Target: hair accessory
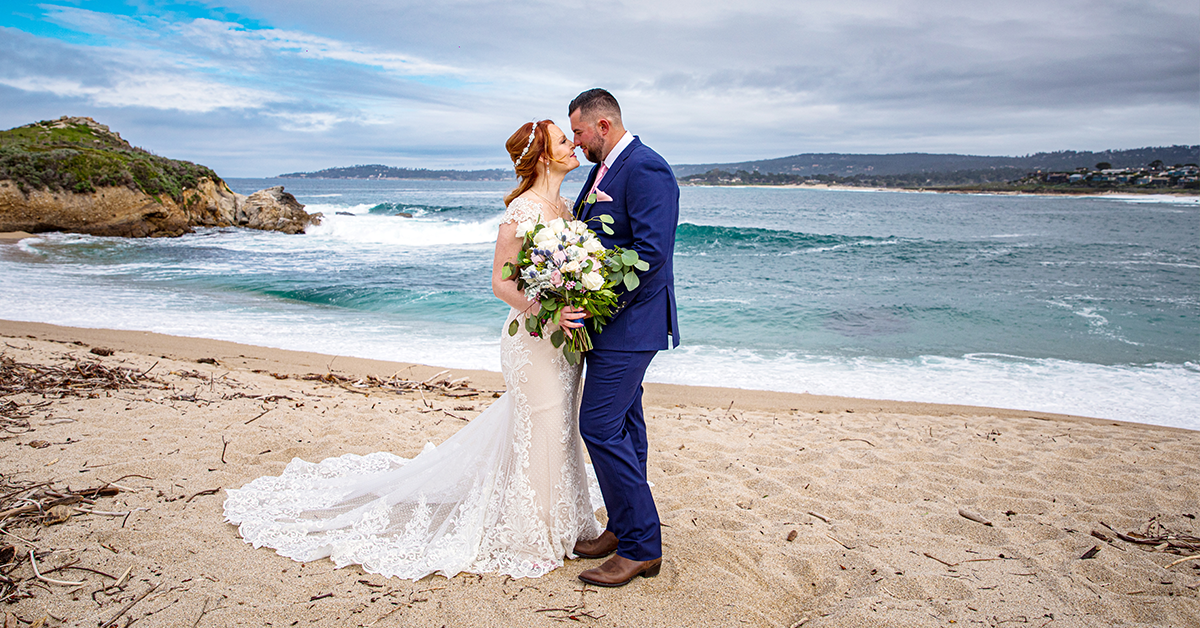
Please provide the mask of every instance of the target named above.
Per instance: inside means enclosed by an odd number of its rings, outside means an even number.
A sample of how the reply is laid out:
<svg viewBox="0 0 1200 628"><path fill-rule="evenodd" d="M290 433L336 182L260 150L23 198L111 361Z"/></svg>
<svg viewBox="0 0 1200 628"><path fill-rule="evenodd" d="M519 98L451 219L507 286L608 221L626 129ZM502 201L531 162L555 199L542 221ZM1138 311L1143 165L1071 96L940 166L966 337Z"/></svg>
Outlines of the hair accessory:
<svg viewBox="0 0 1200 628"><path fill-rule="evenodd" d="M519 165L528 152L531 145L534 139L537 127L537 122L532 122L533 126L529 135L526 146L518 158L514 161L514 168L519 167Z"/></svg>

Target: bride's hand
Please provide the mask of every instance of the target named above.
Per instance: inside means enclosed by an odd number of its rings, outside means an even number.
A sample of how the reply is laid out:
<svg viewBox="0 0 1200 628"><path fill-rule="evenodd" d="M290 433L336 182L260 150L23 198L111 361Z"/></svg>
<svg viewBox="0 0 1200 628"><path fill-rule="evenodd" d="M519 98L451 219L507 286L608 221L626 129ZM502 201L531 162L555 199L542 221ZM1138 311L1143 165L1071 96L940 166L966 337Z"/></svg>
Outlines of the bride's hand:
<svg viewBox="0 0 1200 628"><path fill-rule="evenodd" d="M569 338L573 329L577 329L583 327L582 319L584 319L591 316L585 309L568 306L562 309L560 313L560 326Z"/></svg>

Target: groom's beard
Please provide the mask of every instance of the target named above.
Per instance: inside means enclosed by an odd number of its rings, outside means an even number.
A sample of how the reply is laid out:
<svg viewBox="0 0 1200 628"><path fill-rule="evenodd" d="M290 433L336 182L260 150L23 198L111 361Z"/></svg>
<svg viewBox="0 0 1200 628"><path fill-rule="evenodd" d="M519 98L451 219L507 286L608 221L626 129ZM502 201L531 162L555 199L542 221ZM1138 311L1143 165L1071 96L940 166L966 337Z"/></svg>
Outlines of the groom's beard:
<svg viewBox="0 0 1200 628"><path fill-rule="evenodd" d="M585 156L590 162L598 164L603 161L602 145L600 146L589 146L585 144L581 144L581 149L582 147Z"/></svg>

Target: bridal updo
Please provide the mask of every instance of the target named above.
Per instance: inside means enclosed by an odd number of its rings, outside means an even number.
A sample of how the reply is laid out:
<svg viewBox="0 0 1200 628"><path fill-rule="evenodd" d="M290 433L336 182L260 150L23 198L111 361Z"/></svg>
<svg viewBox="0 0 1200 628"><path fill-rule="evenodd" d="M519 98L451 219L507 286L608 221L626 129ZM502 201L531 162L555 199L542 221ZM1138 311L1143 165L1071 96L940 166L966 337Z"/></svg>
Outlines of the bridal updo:
<svg viewBox="0 0 1200 628"><path fill-rule="evenodd" d="M553 122L547 119L536 122L528 122L522 125L505 143L519 180L518 186L504 198L506 207L516 198L531 188L542 170L538 168L539 160L548 147L548 137L547 126ZM534 135L530 141L531 130Z"/></svg>

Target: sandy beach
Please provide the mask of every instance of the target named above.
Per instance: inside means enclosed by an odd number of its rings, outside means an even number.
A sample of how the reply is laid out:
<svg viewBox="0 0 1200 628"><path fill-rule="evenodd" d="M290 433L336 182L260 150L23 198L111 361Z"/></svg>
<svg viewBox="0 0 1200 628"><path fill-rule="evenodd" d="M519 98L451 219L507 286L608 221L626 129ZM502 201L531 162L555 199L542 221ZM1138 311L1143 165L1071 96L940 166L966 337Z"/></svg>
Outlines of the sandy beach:
<svg viewBox="0 0 1200 628"><path fill-rule="evenodd" d="M547 626L565 623L598 626L1200 626L1200 560L1184 560L1200 530L1200 431L1022 411L648 384L646 402L651 448L650 473L664 526L665 563L661 575L613 591L581 586L575 575L598 562L578 559L536 581L470 574L408 582L318 561L304 565L245 544L222 516L223 490L281 470L294 456L307 460L384 450L410 458L427 442L439 443L480 412L504 386L499 374L330 356L155 334L0 321L5 379L33 365L78 373L75 395L18 391L0 397L3 508L18 507L45 482L61 493L108 487L107 492L47 514L1 512L5 627L30 625L247 626ZM84 386L90 363L129 377L119 389ZM401 393L370 385L369 376L431 385Z"/></svg>

